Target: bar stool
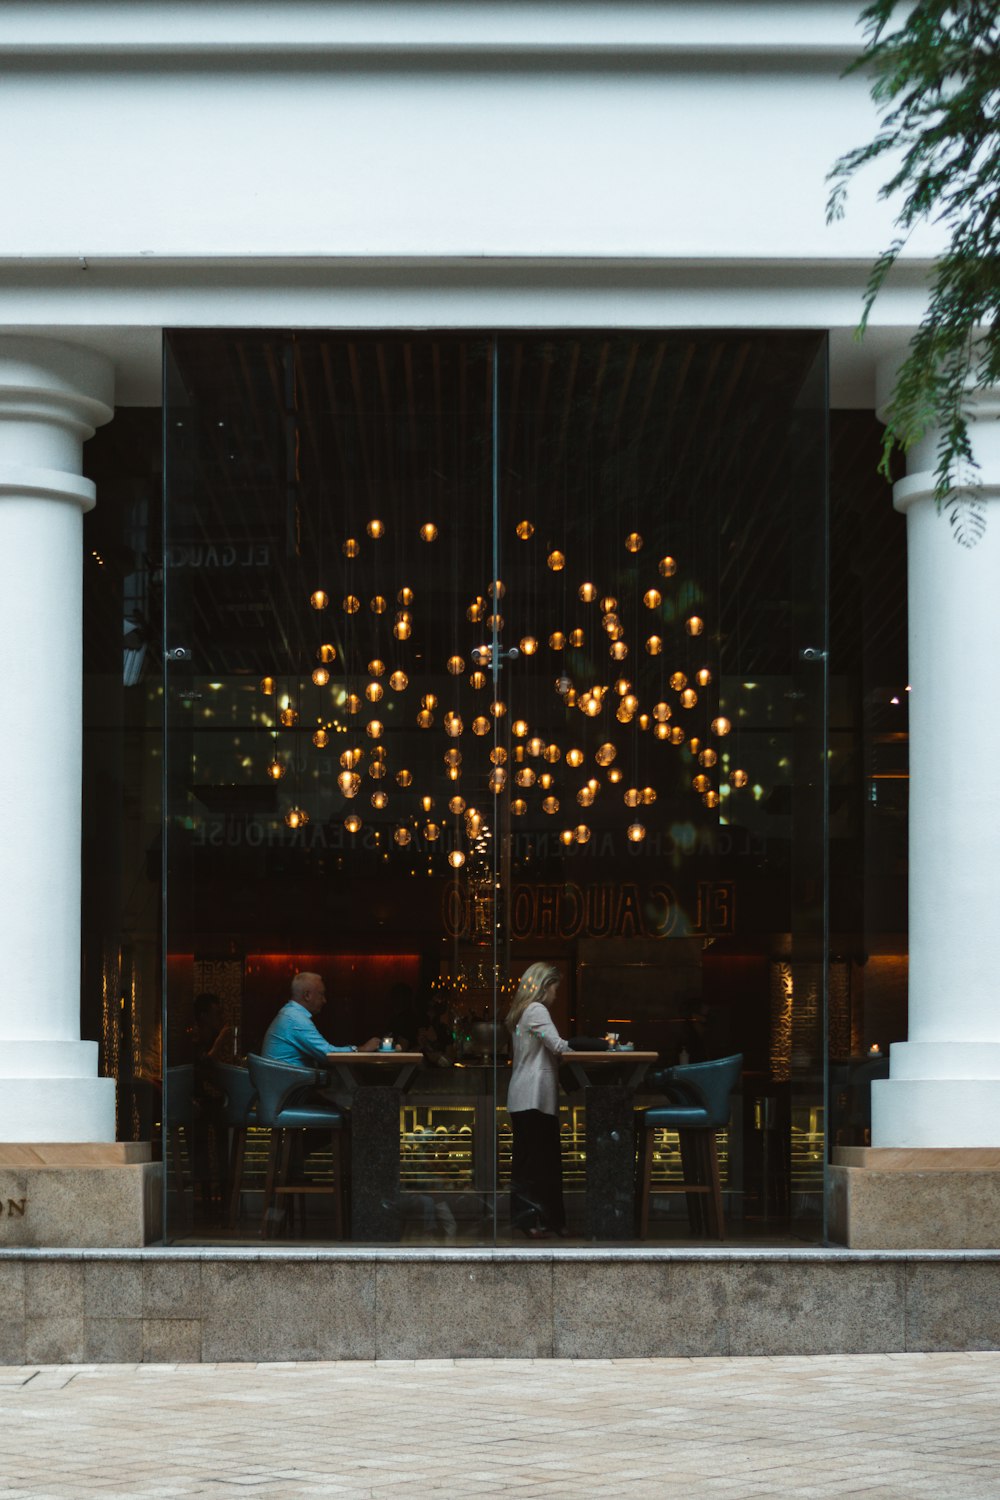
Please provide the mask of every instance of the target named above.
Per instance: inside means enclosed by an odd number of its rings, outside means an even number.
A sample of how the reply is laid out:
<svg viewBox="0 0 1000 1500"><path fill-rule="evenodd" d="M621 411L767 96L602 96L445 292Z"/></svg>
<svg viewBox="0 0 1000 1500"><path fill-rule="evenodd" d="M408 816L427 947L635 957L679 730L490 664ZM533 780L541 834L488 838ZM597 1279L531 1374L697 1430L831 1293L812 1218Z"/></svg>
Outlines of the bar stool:
<svg viewBox="0 0 1000 1500"><path fill-rule="evenodd" d="M330 1192L328 1187L293 1182L293 1142L306 1130L322 1130L330 1133L333 1150L335 1225L337 1238L344 1238L343 1187L344 1179L342 1141L345 1123L344 1115L336 1106L319 1101L295 1102L295 1096L326 1084L328 1078L322 1071L297 1067L252 1055L248 1057L248 1074L257 1093L256 1122L271 1129L271 1133L261 1232L262 1238L267 1238L271 1211L279 1194L303 1199L308 1194Z"/></svg>
<svg viewBox="0 0 1000 1500"><path fill-rule="evenodd" d="M679 1133L684 1182L680 1185L655 1190L660 1193L686 1193L691 1232L725 1239L722 1200L715 1132L729 1124L731 1093L742 1071L743 1055L735 1055L724 1059L669 1068L657 1075L657 1082L672 1099L666 1106L648 1108L640 1113L645 1137L640 1200L639 1238L647 1238L655 1135L656 1129L673 1129Z"/></svg>
<svg viewBox="0 0 1000 1500"><path fill-rule="evenodd" d="M213 1076L217 1086L224 1095L223 1122L231 1134L228 1168L229 1183L228 1226L233 1230L239 1221L248 1127L257 1123L256 1114L257 1093L247 1068L215 1062L213 1066Z"/></svg>

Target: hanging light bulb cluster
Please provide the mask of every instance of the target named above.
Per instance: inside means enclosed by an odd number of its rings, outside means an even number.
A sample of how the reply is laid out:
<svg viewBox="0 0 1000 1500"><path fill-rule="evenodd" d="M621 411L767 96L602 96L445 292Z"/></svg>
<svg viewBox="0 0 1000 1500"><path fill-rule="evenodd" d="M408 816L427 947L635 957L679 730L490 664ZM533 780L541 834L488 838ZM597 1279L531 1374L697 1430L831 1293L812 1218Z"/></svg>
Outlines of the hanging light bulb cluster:
<svg viewBox="0 0 1000 1500"><path fill-rule="evenodd" d="M588 614L585 620L540 636L529 629L517 637L520 656L531 657L548 650L567 661L552 683L564 711L578 710L583 721L600 721L602 732L592 759L597 775L575 782L565 776L584 769L588 757L578 744L561 745L539 733L522 713L510 720L511 768L496 732L509 711L502 697L463 712L459 704L469 663L461 646L436 665L456 682L455 701L440 715L437 695L423 692L411 720L418 730L442 734L450 745L443 756L443 778L454 789L466 772L460 747L467 737L490 744L489 766L474 772L491 805L506 797L513 817L524 817L534 804L547 819L566 807L593 809L605 785L621 799L634 820L624 825L629 844L641 844L647 827L633 815L657 802L656 787L629 783L612 730L619 724L632 738L644 734L666 747L685 748L695 763L689 786L709 810L719 808L722 796L745 790L751 778L719 750L733 726L721 712L710 719L705 741L685 727L715 679L709 665L664 670L658 695L647 698L630 672L630 652L637 649L639 658L666 658L670 649L662 624L678 622L689 645L706 635L705 618L693 612L681 617L676 603L665 605L664 584L678 575L678 561L669 554L658 559L653 582L642 557L646 539L637 529L623 534L624 549L638 571L625 603L590 577L567 588ZM369 749L356 745L343 753L336 787L347 805L342 825L352 837L362 831L363 819L355 807L362 789L364 769L375 784L369 802L377 813L390 808L386 777L407 793L414 777L406 766L389 767L383 714L410 688L412 670L376 654L367 663L367 678L354 692L336 645L321 642L309 678L316 689L332 689ZM444 841L451 870L463 869L467 854L485 851L483 814L455 790L447 802L454 823ZM416 595L407 583L397 589L374 592L366 602L376 630L375 621L391 615L393 642L412 639ZM506 624L500 609L507 591L502 579L492 579L464 607L465 618L496 640ZM406 849L418 834L427 845L438 846L446 830L431 815L434 799L426 792L421 799L422 815L396 821L391 837L395 847ZM488 687L492 648L481 639L473 650L468 685L478 695ZM607 680L573 682L585 647L593 660L607 650ZM310 732L313 746L324 752L341 726L321 714ZM593 832L583 821L562 828L557 836L564 847L587 845ZM550 543L544 551L545 568L562 575L571 563L565 548ZM285 779L289 765L278 749L277 734L266 774L276 784ZM280 698L277 720L283 730L300 724L300 710L287 698ZM366 607L348 582L341 609L349 621ZM418 541L431 547L441 535L437 522L425 519L415 530ZM308 595L310 609L318 615L331 608L331 593L319 586ZM310 814L295 800L283 816L288 827L306 827ZM364 534L377 545L387 536L387 523L375 516L365 523ZM530 544L537 534L534 524L525 517L514 528L518 543ZM341 542L342 557L353 563L363 545L352 535ZM275 677L267 675L259 683L264 697L277 696ZM364 717L363 708L379 705L380 716ZM511 673L510 686L516 708L517 676ZM644 610L657 628L641 628ZM548 767L564 765L561 783ZM641 637L630 639L629 620Z"/></svg>

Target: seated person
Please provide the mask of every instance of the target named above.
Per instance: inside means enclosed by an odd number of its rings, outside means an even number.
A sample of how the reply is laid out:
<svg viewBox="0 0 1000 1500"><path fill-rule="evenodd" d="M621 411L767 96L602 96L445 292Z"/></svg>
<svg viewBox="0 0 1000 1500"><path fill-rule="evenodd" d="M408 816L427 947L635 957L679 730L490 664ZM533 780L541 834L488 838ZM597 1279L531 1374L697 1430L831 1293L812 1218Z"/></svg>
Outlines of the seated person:
<svg viewBox="0 0 1000 1500"><path fill-rule="evenodd" d="M206 992L198 994L194 1001L194 1024L187 1034L189 1055L194 1067L194 1097L198 1100L217 1100L223 1097L215 1082L212 1064L218 1061L230 1061L232 1057L232 1028L223 1022L222 1001L216 994Z"/></svg>
<svg viewBox="0 0 1000 1500"><path fill-rule="evenodd" d="M440 1024L444 1015L442 1004L426 994L416 995L411 987L405 984L395 984L390 992L389 1001L391 1008L388 1030L396 1040L397 1050L422 1051L426 1060L433 1065L448 1066L448 1059L442 1055L452 1039L447 1027Z"/></svg>
<svg viewBox="0 0 1000 1500"><path fill-rule="evenodd" d="M358 1048L332 1045L318 1030L313 1018L319 1014L326 1002L325 985L321 975L305 972L296 974L291 983L291 997L278 1013L268 1029L263 1042L261 1055L266 1059L301 1067L324 1067L337 1053L377 1051L380 1045L380 1037L371 1037Z"/></svg>
<svg viewBox="0 0 1000 1500"><path fill-rule="evenodd" d="M453 1038L447 1023L447 1011L442 1002L431 1000L426 1007L417 1032L416 1045L431 1066L446 1067L451 1065L452 1058L448 1049L452 1047Z"/></svg>

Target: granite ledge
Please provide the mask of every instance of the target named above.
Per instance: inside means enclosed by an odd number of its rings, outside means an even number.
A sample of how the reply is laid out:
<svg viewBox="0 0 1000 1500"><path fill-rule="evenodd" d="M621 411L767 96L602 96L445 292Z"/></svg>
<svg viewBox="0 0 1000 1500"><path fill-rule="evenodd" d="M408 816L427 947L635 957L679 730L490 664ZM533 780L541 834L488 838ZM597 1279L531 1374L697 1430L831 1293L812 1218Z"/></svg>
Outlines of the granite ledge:
<svg viewBox="0 0 1000 1500"><path fill-rule="evenodd" d="M0 1248L0 1261L112 1261L221 1263L227 1262L356 1263L515 1263L519 1262L568 1263L782 1263L1000 1263L1000 1248L955 1250L935 1249L850 1249L839 1245L795 1248L746 1247L641 1249L606 1247L491 1247L443 1248L359 1247L355 1248L213 1247L152 1245L140 1248Z"/></svg>
<svg viewBox="0 0 1000 1500"><path fill-rule="evenodd" d="M102 1168L149 1163L153 1160L151 1143L145 1142L80 1143L79 1142L34 1144L20 1143L0 1143L0 1167L22 1169L38 1170L67 1168Z"/></svg>

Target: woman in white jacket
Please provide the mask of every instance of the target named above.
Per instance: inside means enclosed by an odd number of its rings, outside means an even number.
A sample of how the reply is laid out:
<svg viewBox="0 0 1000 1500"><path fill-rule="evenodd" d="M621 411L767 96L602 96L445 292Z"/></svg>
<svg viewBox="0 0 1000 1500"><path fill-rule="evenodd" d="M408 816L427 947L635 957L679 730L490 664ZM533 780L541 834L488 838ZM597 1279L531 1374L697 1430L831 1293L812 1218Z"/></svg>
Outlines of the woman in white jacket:
<svg viewBox="0 0 1000 1500"><path fill-rule="evenodd" d="M511 1187L511 1223L535 1240L566 1233L561 1174L561 1152L558 1110L558 1058L569 1048L551 1019L550 1008L558 992L559 973L551 964L535 963L524 972L505 1021L512 1037L512 1066L507 1105L513 1132Z"/></svg>

